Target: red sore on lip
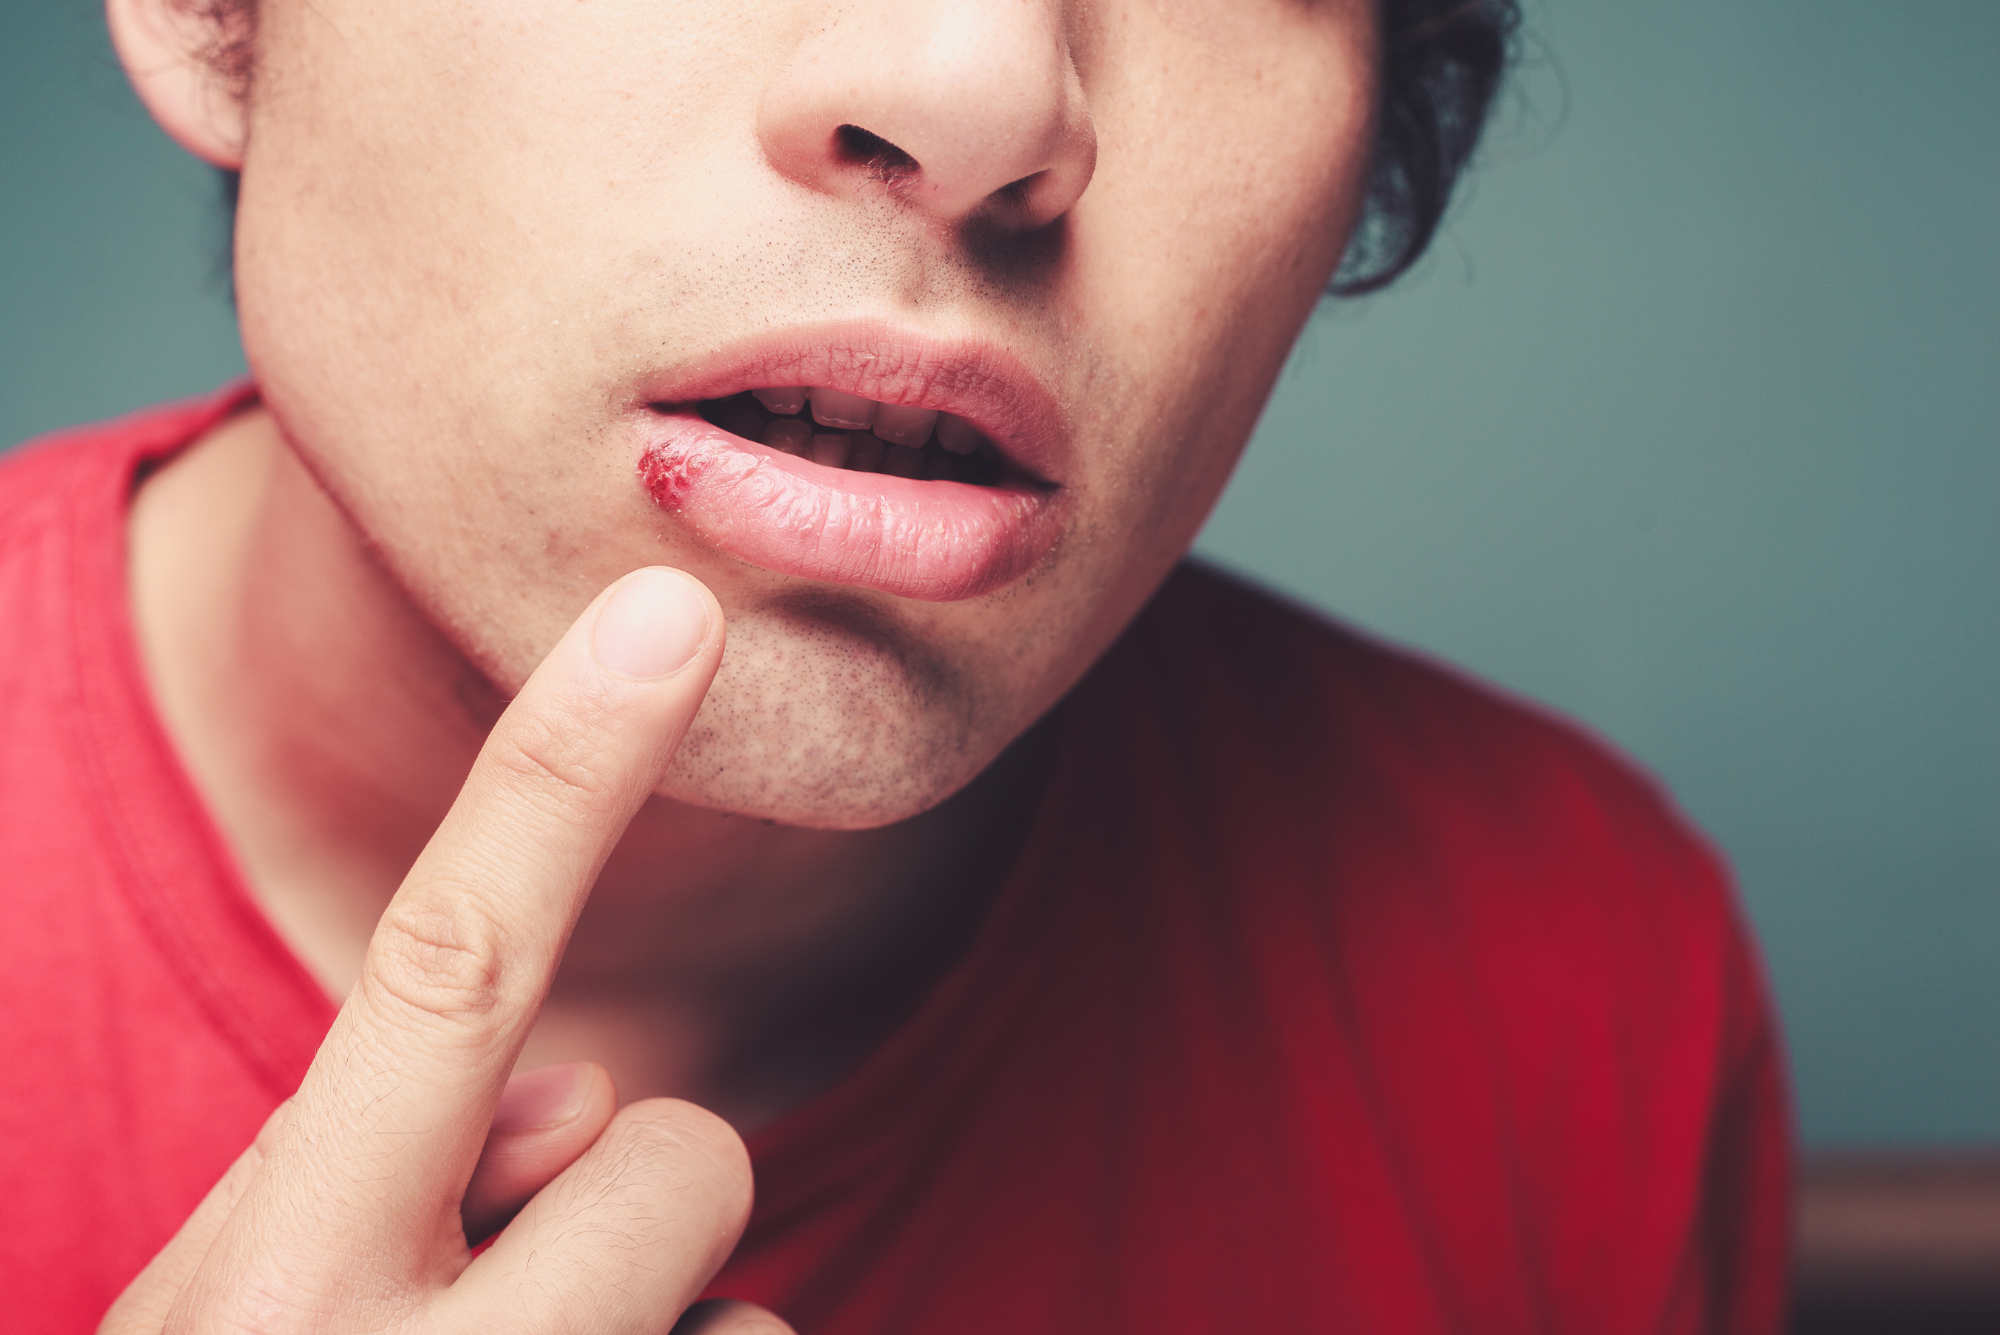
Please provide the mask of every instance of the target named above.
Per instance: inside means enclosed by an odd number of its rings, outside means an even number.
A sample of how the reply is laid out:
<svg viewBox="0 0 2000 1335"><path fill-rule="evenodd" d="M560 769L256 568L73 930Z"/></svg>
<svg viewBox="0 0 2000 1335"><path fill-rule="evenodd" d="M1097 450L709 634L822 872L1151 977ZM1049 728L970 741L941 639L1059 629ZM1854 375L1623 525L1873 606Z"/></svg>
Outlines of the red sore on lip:
<svg viewBox="0 0 2000 1335"><path fill-rule="evenodd" d="M657 503L665 508L678 509L688 496L706 461L704 456L681 455L672 458L667 451L656 448L645 451L639 462L639 472L642 483Z"/></svg>
<svg viewBox="0 0 2000 1335"><path fill-rule="evenodd" d="M825 468L737 437L689 413L669 413L650 417L635 472L651 498L701 540L737 559L773 572L826 583L863 587L923 601L955 601L992 592L1025 574L1053 547L1060 525L1053 495L1017 487L988 487Z"/></svg>

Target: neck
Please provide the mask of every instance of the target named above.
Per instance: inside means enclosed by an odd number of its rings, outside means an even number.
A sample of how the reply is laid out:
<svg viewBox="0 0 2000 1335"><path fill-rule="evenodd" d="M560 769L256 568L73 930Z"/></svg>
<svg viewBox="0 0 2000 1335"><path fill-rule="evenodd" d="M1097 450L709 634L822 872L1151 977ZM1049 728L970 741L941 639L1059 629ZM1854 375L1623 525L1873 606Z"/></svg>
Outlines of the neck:
<svg viewBox="0 0 2000 1335"><path fill-rule="evenodd" d="M503 700L424 618L292 452L265 411L233 417L145 481L130 519L131 589L140 646L162 719L266 915L332 997L352 987L376 919L451 802ZM624 1098L671 1094L700 1101L747 1130L837 1080L906 1016L965 949L1025 827L1039 784L1045 748L1033 733L962 794L922 817L877 831L831 832L785 827L654 799L641 813L600 877L521 1064L588 1058L609 1066Z"/></svg>

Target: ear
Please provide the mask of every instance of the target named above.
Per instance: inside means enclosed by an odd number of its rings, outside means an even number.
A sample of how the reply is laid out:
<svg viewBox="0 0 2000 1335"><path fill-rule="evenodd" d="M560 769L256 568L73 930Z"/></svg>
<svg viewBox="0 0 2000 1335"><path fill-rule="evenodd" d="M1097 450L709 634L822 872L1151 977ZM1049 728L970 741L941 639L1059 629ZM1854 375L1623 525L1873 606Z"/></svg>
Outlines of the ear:
<svg viewBox="0 0 2000 1335"><path fill-rule="evenodd" d="M242 89L212 54L233 36L227 26L250 21L251 5L203 4L182 0L106 0L109 31L121 63L140 98L159 126L185 150L217 167L240 171L247 126Z"/></svg>

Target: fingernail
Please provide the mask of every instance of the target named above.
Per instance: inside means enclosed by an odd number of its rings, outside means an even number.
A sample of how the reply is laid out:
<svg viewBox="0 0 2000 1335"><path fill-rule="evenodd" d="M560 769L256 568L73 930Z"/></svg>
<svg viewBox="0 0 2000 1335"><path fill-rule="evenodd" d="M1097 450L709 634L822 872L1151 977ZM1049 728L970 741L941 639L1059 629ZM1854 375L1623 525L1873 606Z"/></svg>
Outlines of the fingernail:
<svg viewBox="0 0 2000 1335"><path fill-rule="evenodd" d="M586 1063L574 1062L517 1073L507 1083L492 1119L491 1133L517 1135L562 1125L580 1115L589 1087L589 1069Z"/></svg>
<svg viewBox="0 0 2000 1335"><path fill-rule="evenodd" d="M600 664L615 675L635 680L649 680L667 675L690 662L707 637L709 608L690 578L665 568L646 568L627 577L601 609L593 635L593 650Z"/></svg>

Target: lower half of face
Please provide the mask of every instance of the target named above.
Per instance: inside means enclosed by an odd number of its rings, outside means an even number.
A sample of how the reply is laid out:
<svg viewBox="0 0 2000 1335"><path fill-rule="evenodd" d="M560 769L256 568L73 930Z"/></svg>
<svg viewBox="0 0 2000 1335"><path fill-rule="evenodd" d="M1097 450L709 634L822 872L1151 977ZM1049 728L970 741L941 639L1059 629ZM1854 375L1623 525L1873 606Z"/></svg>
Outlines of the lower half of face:
<svg viewBox="0 0 2000 1335"><path fill-rule="evenodd" d="M976 61L949 5L899 4L871 30L850 6L834 24L813 5L742 6L265 0L238 235L238 296L252 368L290 441L414 601L502 690L511 691L602 586L642 564L675 564L711 585L730 619L723 669L662 791L700 805L826 828L876 826L924 811L964 785L1077 681L1185 550L1223 484L1351 226L1366 171L1373 26L1367 7L1252 0L993 7L1000 27L1039 10L1023 51L1064 65L1094 138L1086 185L1052 217L1019 221L1002 207L927 203L925 156L970 177L1042 113L1017 97L983 118L967 79L913 80L907 60ZM828 158L807 167L773 148L773 87L793 92L847 70L802 116L825 121ZM911 152L882 126L948 127L953 137ZM900 160L854 154L880 140L918 165L899 179ZM971 43L990 52L1022 35L1007 30Z"/></svg>

